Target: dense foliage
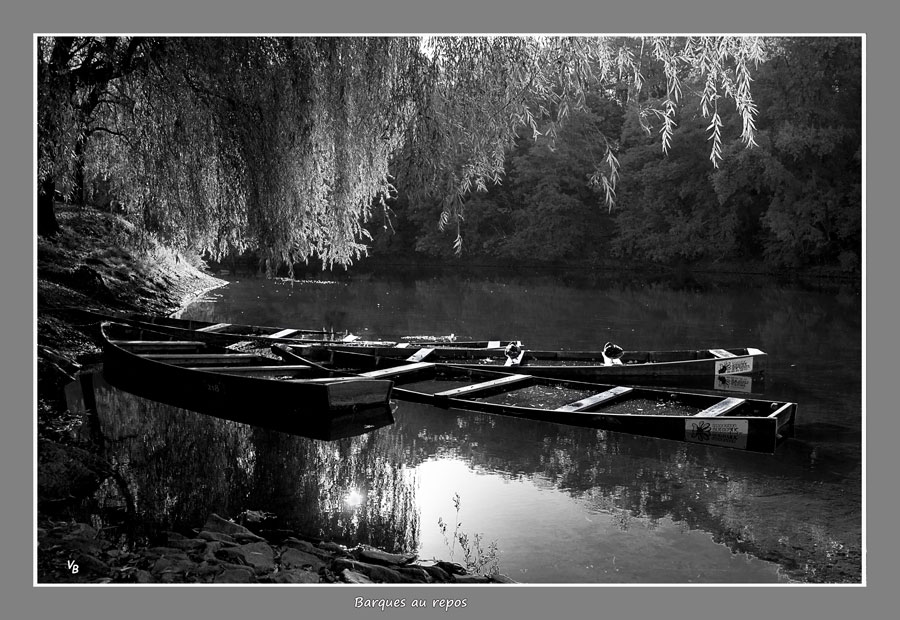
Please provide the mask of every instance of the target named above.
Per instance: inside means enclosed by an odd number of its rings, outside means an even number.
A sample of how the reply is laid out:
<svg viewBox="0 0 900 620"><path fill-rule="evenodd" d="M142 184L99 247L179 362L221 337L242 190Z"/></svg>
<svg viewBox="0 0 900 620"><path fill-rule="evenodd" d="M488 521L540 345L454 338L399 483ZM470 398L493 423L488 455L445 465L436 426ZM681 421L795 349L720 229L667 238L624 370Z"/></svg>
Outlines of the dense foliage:
<svg viewBox="0 0 900 620"><path fill-rule="evenodd" d="M618 38L570 37L451 37L233 38L39 37L37 43L39 232L53 232L52 199L57 191L71 200L116 205L142 229L178 245L215 256L252 249L275 262L292 263L316 256L325 264L348 263L365 252L369 231L364 225L390 201L426 211L451 233L451 247L462 251L461 222L481 203L486 232L495 216L481 194L503 179L509 150L517 148L517 176L525 185L507 195L507 209L518 228L482 245L491 251L521 256L524 245L565 243L553 256L566 257L590 241L590 229L569 241L565 219L585 212L583 203L601 201L608 211L614 206L619 178L619 135L597 124L581 137L586 148L557 146L558 139L573 135L570 121L586 113L588 99L617 102L659 141L662 152L671 152L686 86L697 83L710 143L705 151L715 167L723 156L722 102L732 101L742 144L755 144L756 107L750 95L751 72L767 55L760 37ZM553 161L562 178L547 182L540 172ZM538 137L547 150L541 157L521 141ZM584 169L569 173L567 154L583 158ZM569 201L548 205L550 197L571 192Z"/></svg>
<svg viewBox="0 0 900 620"><path fill-rule="evenodd" d="M766 113L760 120L759 149L737 153L729 165L712 176L719 202L742 227L748 253L759 249L769 262L777 264L835 263L852 270L860 268L862 253L862 52L860 39L800 38L784 42L782 52L761 68L755 91Z"/></svg>
<svg viewBox="0 0 900 620"><path fill-rule="evenodd" d="M504 183L468 198L465 225L468 255L501 260L578 261L624 260L629 265L648 263L675 264L730 262L773 267L828 266L858 273L862 258L862 60L860 39L816 37L769 41L772 58L754 71L753 96L760 108L753 148L746 148L740 115L733 115L722 101L716 137L710 135L711 118L704 114L704 83L689 72L684 81L684 101L673 117L679 131L675 144L664 153L658 135L666 122L639 114L642 107L659 107L667 87L664 74L647 73L642 93L629 92L616 98L588 97L585 109L572 114L552 144L542 137L520 139L511 155ZM396 230L415 239L418 252L447 257L449 241L424 214L421 206L399 204ZM613 138L621 176L614 208L604 208L605 195L591 180L598 155ZM718 140L719 162L710 162L710 143ZM392 240L383 251L405 245Z"/></svg>

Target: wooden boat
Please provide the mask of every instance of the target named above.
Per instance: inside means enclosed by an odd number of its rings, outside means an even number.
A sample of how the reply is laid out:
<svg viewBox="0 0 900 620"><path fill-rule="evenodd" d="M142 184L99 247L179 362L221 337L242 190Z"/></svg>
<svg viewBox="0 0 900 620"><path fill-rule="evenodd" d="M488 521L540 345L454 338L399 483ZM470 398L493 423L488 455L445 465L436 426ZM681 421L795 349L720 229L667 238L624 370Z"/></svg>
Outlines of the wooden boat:
<svg viewBox="0 0 900 620"><path fill-rule="evenodd" d="M319 330L228 323L166 317L134 313L112 315L83 309L85 315L94 320L116 322L140 327L179 336L187 340L198 340L226 346L241 341L265 342L267 346L273 343L318 345L329 344L339 344L343 346L393 348L403 351L427 346L441 350L445 348L459 349L464 348L486 349L495 348L500 352L512 341L506 340L454 340L451 336L423 337L403 337L393 340L368 340L352 334L325 329Z"/></svg>
<svg viewBox="0 0 900 620"><path fill-rule="evenodd" d="M313 422L321 416L332 417L352 411L389 406L393 382L389 379L357 377L334 377L311 365L286 363L276 356L239 352L198 340L186 340L164 333L112 322L103 322L100 329L103 341L103 375L111 385L146 398L199 412L237 421L275 429L294 426L305 420Z"/></svg>
<svg viewBox="0 0 900 620"><path fill-rule="evenodd" d="M332 441L362 435L393 424L395 420L393 414L397 404L334 411L329 416L280 416L270 421L265 427L268 430L319 440ZM116 409L99 410L96 394L113 389L99 369L80 373L74 381L65 386L64 392L68 409L73 412L95 412L102 418L106 416L116 416L121 413ZM142 406L172 409L172 405L153 401ZM254 424L255 420L248 419L239 421Z"/></svg>
<svg viewBox="0 0 900 620"><path fill-rule="evenodd" d="M351 372L358 376L393 379L395 386L393 392L394 398L442 406L661 438L772 454L782 438L792 435L797 403L722 396L681 391L643 388L541 377L515 372L505 372L423 361L413 362L350 352L318 349L319 359L310 359L283 345L274 345L272 350L286 360L314 364L337 373Z"/></svg>
<svg viewBox="0 0 900 620"><path fill-rule="evenodd" d="M541 377L596 382L610 381L646 385L672 385L702 389L752 393L760 391L768 354L756 348L712 349L659 351L624 351L618 359L610 359L601 351L562 351L521 349L508 355L500 348L490 350L435 348L426 345L412 351L395 347L368 347L367 353L389 358L450 364L475 370L482 369L504 370ZM337 351L353 351L350 347L336 343L325 345ZM312 348L298 350L300 355L307 353L314 357Z"/></svg>

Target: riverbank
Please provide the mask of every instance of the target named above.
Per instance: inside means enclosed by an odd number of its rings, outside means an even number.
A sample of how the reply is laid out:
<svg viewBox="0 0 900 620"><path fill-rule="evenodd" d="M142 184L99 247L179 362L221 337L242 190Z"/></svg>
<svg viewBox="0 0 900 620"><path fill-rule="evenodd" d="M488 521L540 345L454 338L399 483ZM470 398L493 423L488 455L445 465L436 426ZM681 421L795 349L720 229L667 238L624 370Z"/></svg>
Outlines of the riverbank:
<svg viewBox="0 0 900 620"><path fill-rule="evenodd" d="M100 361L100 342L96 323L86 321L81 309L169 314L227 282L211 275L200 261L168 249L135 231L126 221L112 214L89 209L64 208L59 211L60 233L51 239L38 238L36 275L37 281L37 582L44 583L485 583L507 580L502 577L472 575L456 564L437 561L415 562L415 556L392 554L361 545L351 548L292 532L266 530L266 519L244 514L228 519L212 514L195 532L159 532L152 536L130 537L92 525L92 498L103 485L111 484L127 489L126 482L85 429L89 423L84 414L68 410L63 389L83 369Z"/></svg>
<svg viewBox="0 0 900 620"><path fill-rule="evenodd" d="M84 366L99 361L99 335L96 324L86 323L81 310L91 309L103 312L140 312L170 314L208 291L223 286L226 282L207 273L201 263L164 247L150 238L143 237L121 218L89 208L79 209L67 208L59 211L60 232L51 239L39 238L37 244L36 284L37 292L37 323L38 439L59 439L65 435L59 425L66 421L63 389Z"/></svg>
<svg viewBox="0 0 900 620"><path fill-rule="evenodd" d="M205 523L191 536L176 532L163 532L153 544L123 548L87 523L48 521L38 527L38 583L237 584L316 584L339 583L366 584L378 583L401 584L469 584L514 583L503 575L472 575L458 564L441 561L418 562L415 554L392 554L363 544L352 548L332 542L305 536L301 533L265 529L266 516L258 513L241 513L236 520L228 520L211 513Z"/></svg>

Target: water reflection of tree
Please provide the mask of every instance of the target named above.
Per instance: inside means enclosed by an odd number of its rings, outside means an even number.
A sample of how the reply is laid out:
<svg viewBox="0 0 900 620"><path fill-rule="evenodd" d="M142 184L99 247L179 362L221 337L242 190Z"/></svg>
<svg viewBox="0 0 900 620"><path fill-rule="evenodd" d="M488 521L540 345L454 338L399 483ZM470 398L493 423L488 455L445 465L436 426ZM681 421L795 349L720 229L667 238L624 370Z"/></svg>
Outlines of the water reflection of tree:
<svg viewBox="0 0 900 620"><path fill-rule="evenodd" d="M101 385L95 389L98 417L108 456L128 483L135 502L135 510L148 529L188 529L200 525L209 513L229 514L238 507L240 497L246 494L253 454L246 427L179 409L156 404ZM107 502L115 502L117 497L102 498Z"/></svg>
<svg viewBox="0 0 900 620"><path fill-rule="evenodd" d="M402 475L401 451L395 437L381 429L365 435L326 442L266 430L176 408L132 396L101 384L95 391L99 421L107 452L128 484L135 506L135 511L147 531L170 529L186 531L199 527L211 512L228 517L249 509L274 513L286 527L350 544L365 543L393 550L416 549L418 542L418 518L415 511L414 488ZM122 493L109 484L100 491L99 503L109 506L122 503ZM352 506L346 499L356 492L362 501Z"/></svg>
<svg viewBox="0 0 900 620"><path fill-rule="evenodd" d="M624 530L637 518L650 528L663 519L710 533L714 540L738 552L746 552L780 564L788 574L798 579L837 581L859 579L861 537L852 517L859 500L840 478L821 491L847 504L847 524L829 523L829 510L809 511L813 500L803 491L810 478L802 474L803 454L789 453L781 458L651 439L595 430L480 414L401 406L397 413L396 431L403 436L410 465L442 452L459 456L476 468L504 472L564 490L593 509L611 514ZM795 511L785 510L784 503L804 507L804 519L797 519Z"/></svg>
<svg viewBox="0 0 900 620"><path fill-rule="evenodd" d="M304 439L254 427L252 440L258 451L248 503L277 514L293 526L305 532L351 544L364 543L395 551L414 549L418 546L418 520L415 508L414 488L403 477L401 455L395 437L388 432L376 431L361 436L330 442Z"/></svg>

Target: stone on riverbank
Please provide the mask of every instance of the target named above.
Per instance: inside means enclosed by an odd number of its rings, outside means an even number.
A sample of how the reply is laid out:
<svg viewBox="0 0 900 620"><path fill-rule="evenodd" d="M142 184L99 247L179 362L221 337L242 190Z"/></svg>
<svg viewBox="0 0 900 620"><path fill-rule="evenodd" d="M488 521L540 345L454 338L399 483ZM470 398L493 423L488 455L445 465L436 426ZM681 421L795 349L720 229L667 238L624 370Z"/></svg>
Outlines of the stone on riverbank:
<svg viewBox="0 0 900 620"><path fill-rule="evenodd" d="M265 540L252 532L244 526L225 519L214 513L208 517L202 529L207 532L213 534L222 534L226 535L236 542L261 542Z"/></svg>
<svg viewBox="0 0 900 620"><path fill-rule="evenodd" d="M277 544L262 539L242 544L220 539L231 535L205 529L210 527L228 530L240 536L252 535L261 538L240 525L211 514L199 536L193 538L174 532L166 532L164 544L128 552L107 540L95 528L83 523L46 523L39 528L38 543L39 583L231 583L310 584L339 582L356 584L385 583L393 584L462 583L472 584L513 583L507 576L470 575L459 565L446 562L413 563L408 554L391 554L365 545L350 549L337 543L313 544L294 535ZM400 561L395 564L380 564L354 560L365 555L382 559L393 557Z"/></svg>
<svg viewBox="0 0 900 620"><path fill-rule="evenodd" d="M235 568L233 569L228 569L219 574L213 579L213 583L252 583L256 580L252 570L241 568Z"/></svg>
<svg viewBox="0 0 900 620"><path fill-rule="evenodd" d="M414 561L418 557L414 554L400 554L388 553L368 546L355 549L353 554L356 559L362 561L388 565L401 565L408 564Z"/></svg>
<svg viewBox="0 0 900 620"><path fill-rule="evenodd" d="M283 584L313 584L322 582L320 576L317 572L301 569L293 569L276 573L268 576L260 581L268 583Z"/></svg>
<svg viewBox="0 0 900 620"><path fill-rule="evenodd" d="M326 565L318 556L293 548L288 548L282 554L280 559L282 566L289 569L294 568L302 568L309 567L310 570L317 572Z"/></svg>
<svg viewBox="0 0 900 620"><path fill-rule="evenodd" d="M349 569L345 569L341 572L341 576L346 583L357 584L372 584L374 582L363 574Z"/></svg>
<svg viewBox="0 0 900 620"><path fill-rule="evenodd" d="M209 541L226 542L230 544L238 544L230 535L218 532L211 532L203 529L198 535L198 539Z"/></svg>

